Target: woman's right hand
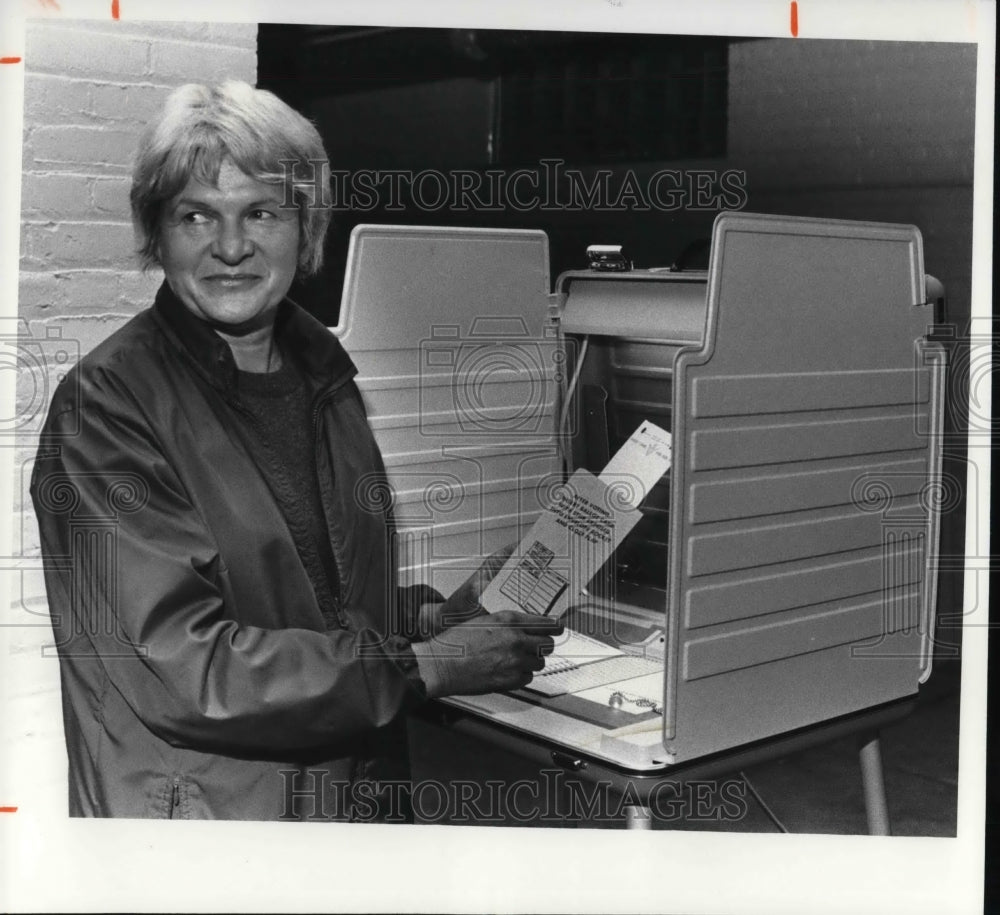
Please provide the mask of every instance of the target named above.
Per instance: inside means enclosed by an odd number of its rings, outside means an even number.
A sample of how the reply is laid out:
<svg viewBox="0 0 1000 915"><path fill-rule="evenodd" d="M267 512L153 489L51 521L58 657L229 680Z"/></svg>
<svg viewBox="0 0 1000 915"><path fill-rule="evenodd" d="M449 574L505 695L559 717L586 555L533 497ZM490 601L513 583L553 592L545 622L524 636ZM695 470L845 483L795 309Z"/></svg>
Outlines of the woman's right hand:
<svg viewBox="0 0 1000 915"><path fill-rule="evenodd" d="M544 665L544 658L554 650L554 637L564 632L563 624L558 620L523 612L503 611L498 613L482 615L450 628L430 640L412 645L430 699L444 696L481 694L524 687Z"/></svg>

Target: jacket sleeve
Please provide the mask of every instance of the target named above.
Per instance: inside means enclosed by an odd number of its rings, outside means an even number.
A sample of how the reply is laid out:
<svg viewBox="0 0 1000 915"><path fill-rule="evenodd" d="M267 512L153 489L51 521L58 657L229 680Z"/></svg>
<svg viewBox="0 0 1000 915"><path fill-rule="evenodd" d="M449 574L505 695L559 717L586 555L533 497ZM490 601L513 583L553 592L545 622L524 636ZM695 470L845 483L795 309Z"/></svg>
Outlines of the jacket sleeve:
<svg viewBox="0 0 1000 915"><path fill-rule="evenodd" d="M411 641L424 641L434 633L423 631L421 623L420 609L427 604L440 604L445 602L445 597L435 589L425 584L416 584L398 588L397 598L400 622L400 632L407 639Z"/></svg>
<svg viewBox="0 0 1000 915"><path fill-rule="evenodd" d="M80 398L55 396L32 475L31 492L39 525L49 601L64 664L100 664L108 681L150 730L170 744L211 752L282 752L296 748L331 746L386 723L425 697L409 641L369 630L320 632L306 629L266 629L239 624L238 608L226 607L219 577L226 574L210 531L157 442L153 429L119 380L108 376L79 385Z"/></svg>

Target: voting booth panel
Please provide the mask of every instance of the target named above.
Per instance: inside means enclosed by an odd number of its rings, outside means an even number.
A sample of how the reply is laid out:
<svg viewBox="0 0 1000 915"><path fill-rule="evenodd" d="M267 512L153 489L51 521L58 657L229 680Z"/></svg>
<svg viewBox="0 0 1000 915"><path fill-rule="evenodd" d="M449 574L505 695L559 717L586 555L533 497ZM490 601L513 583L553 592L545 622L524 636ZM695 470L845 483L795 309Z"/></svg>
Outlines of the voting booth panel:
<svg viewBox="0 0 1000 915"><path fill-rule="evenodd" d="M674 470L671 525L665 737L680 758L720 749L719 732L727 743L748 741L911 694L930 671L935 589L940 430L943 405L943 354L923 342L932 313L926 303L920 235L911 227L761 217L725 214L716 221L709 273L705 345L677 357L674 381Z"/></svg>
<svg viewBox="0 0 1000 915"><path fill-rule="evenodd" d="M557 383L565 359L549 304L548 238L541 232L361 225L352 232L339 324L335 329L359 369L358 383L394 490L393 502L404 583L426 582L447 595L475 570L483 556L517 539L538 514L539 500L557 480L557 455L554 437Z"/></svg>
<svg viewBox="0 0 1000 915"><path fill-rule="evenodd" d="M405 581L425 581L447 593L467 576L481 556L525 534L566 474L581 466L596 474L644 420L672 432L673 466L641 503L642 518L566 617L569 624L632 647L661 632L658 677L640 682L662 701L626 712L607 704L610 687L545 698L526 692L451 700L452 704L525 738L646 773L911 695L930 672L944 355L923 337L934 316L925 301L921 240L914 227L729 213L716 219L708 273L656 270L563 273L550 296L546 237L535 231L359 226L353 234L338 333L359 367L359 381L393 486Z"/></svg>

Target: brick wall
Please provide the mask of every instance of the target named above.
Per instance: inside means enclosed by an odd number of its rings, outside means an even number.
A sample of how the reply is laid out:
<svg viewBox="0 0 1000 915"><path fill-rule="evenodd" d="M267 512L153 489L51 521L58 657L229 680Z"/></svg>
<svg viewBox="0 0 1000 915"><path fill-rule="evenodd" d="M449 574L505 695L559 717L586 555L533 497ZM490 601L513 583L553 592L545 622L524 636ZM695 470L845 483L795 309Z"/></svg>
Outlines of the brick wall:
<svg viewBox="0 0 1000 915"><path fill-rule="evenodd" d="M192 23L136 23L45 20L30 22L26 34L19 312L34 339L58 332L70 345L66 351L85 353L148 303L160 282L159 272L140 273L135 256L128 201L130 166L140 131L174 87L187 82L217 82L228 77L256 81L256 25ZM18 388L20 406L37 403L37 378L21 377Z"/></svg>
<svg viewBox="0 0 1000 915"><path fill-rule="evenodd" d="M158 285L158 278L137 273L128 205L130 163L141 128L160 107L171 89L187 81L214 82L229 77L256 81L256 25L167 24L45 20L30 23L26 37L25 122L23 149L20 314L29 321L61 322L86 351L125 318L148 303L150 290Z"/></svg>
<svg viewBox="0 0 1000 915"><path fill-rule="evenodd" d="M37 530L26 489L36 443L31 434L44 417L53 384L69 364L150 303L161 274L138 272L128 202L130 164L141 129L174 87L189 82L214 83L230 77L256 82L256 24L138 23L46 19L28 23L26 38L19 307L21 333L36 341L19 370L17 390L20 436L15 458L13 559L4 564L20 568L20 585L14 577L5 630L9 652L5 660L11 700L0 753L10 764L6 776L21 805L51 804L54 812L65 813L65 767L58 693L58 664L41 649L51 640L39 560ZM56 364L57 353L68 353L69 361ZM26 793L31 788L42 792L35 800Z"/></svg>

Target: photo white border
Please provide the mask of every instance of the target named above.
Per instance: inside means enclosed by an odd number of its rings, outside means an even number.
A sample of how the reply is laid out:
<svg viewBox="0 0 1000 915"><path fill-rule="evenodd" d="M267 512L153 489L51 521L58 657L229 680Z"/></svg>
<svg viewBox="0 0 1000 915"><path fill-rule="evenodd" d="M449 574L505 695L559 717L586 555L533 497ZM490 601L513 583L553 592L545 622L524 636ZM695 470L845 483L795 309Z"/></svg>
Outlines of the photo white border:
<svg viewBox="0 0 1000 915"><path fill-rule="evenodd" d="M21 795L0 798L0 804L20 803L19 813L0 817L0 911L398 911L761 912L977 912L982 910L985 773L987 575L966 577L957 839L766 835L373 825L44 820L31 816L30 785L8 785L0 767L0 789ZM121 20L238 21L660 32L790 38L790 3L783 0L690 3L664 0L411 0L218 2L207 17L205 0L119 0ZM972 304L973 327L988 331L991 316L995 6L992 2L798 0L798 39L834 38L964 42L978 43ZM0 317L17 316L23 66L0 65L0 238ZM24 56L24 21L31 16L110 19L111 0L59 0L57 13L50 2L24 2L19 10L4 3L0 28L0 57ZM970 441L970 498L989 506L990 444ZM0 504L11 505L13 449L0 449ZM988 544L988 511L969 512L969 542ZM13 403L12 372L3 372L3 404ZM3 709L5 646L0 632L0 705ZM0 555L10 555L10 530L0 524ZM0 584L0 601L9 597L7 575Z"/></svg>

